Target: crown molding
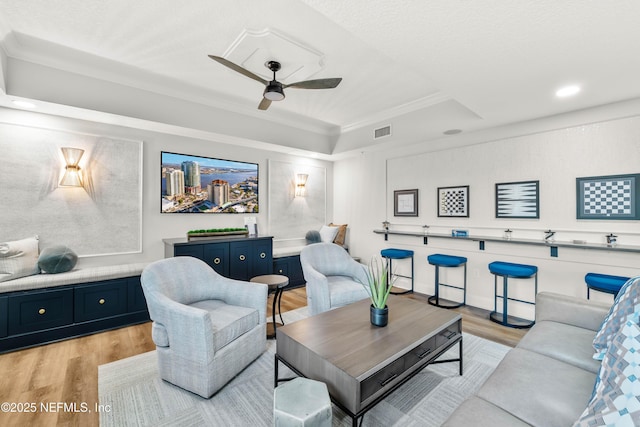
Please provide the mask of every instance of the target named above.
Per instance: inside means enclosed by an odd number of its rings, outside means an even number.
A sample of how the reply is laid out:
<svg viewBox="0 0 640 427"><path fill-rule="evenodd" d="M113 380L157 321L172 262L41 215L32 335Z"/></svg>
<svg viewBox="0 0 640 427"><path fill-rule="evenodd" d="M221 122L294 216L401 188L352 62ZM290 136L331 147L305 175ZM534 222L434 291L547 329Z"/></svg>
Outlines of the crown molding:
<svg viewBox="0 0 640 427"><path fill-rule="evenodd" d="M160 75L147 72L138 68L119 63L115 61L79 51L26 35L10 31L0 43L0 49L5 50L7 58L24 61L76 74L84 75L117 84L133 87L151 92L248 116L322 135L332 135L340 128L336 125L285 111L270 111L267 118L263 112L248 106L239 99Z"/></svg>
<svg viewBox="0 0 640 427"><path fill-rule="evenodd" d="M388 121L395 117L409 113L432 106L454 99L452 97L442 92L438 91L428 96L385 110L369 116L366 118L340 127L340 132L344 133L359 129L364 127L371 126L382 121Z"/></svg>

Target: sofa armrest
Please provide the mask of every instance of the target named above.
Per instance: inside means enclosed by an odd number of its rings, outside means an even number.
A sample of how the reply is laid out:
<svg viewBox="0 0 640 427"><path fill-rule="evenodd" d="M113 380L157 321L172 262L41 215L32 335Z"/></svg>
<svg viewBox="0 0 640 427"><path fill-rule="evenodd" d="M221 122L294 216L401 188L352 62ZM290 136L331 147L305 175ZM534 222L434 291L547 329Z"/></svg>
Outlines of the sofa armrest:
<svg viewBox="0 0 640 427"><path fill-rule="evenodd" d="M536 321L553 321L567 324L595 331L599 330L603 320L610 310L611 305L605 303L597 302L550 292L539 292L536 297Z"/></svg>

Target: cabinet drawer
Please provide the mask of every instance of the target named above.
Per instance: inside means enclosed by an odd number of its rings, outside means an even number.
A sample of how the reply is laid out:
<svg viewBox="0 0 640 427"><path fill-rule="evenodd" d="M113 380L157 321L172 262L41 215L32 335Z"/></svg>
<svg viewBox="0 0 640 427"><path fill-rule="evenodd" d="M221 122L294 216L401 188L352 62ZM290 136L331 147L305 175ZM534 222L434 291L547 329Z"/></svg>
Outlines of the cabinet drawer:
<svg viewBox="0 0 640 427"><path fill-rule="evenodd" d="M7 336L7 326L8 316L7 309L8 305L7 301L8 301L7 297L0 297L0 337L4 337Z"/></svg>
<svg viewBox="0 0 640 427"><path fill-rule="evenodd" d="M126 313L127 309L127 279L117 279L119 280L106 281L90 285L80 287L76 287L74 297L75 301L74 306L74 318L76 322L80 322L113 316Z"/></svg>
<svg viewBox="0 0 640 427"><path fill-rule="evenodd" d="M127 303L127 312L134 312L147 310L147 306L146 301L140 281L140 277L132 277L127 279L128 294Z"/></svg>
<svg viewBox="0 0 640 427"><path fill-rule="evenodd" d="M461 323L462 322L458 321L442 331L436 335L436 348L446 345L450 342L458 337L461 333Z"/></svg>
<svg viewBox="0 0 640 427"><path fill-rule="evenodd" d="M404 372L404 362L403 358L400 358L376 373L364 380L361 385L361 402L363 402L370 397L385 387Z"/></svg>
<svg viewBox="0 0 640 427"><path fill-rule="evenodd" d="M428 340L413 349L408 353L404 356L405 364L406 371L420 361L425 360L429 360L434 354L435 349L437 348L436 343L436 339L437 338L433 337Z"/></svg>
<svg viewBox="0 0 640 427"><path fill-rule="evenodd" d="M73 322L73 289L60 289L13 296L8 297L8 334L12 335L47 329L70 324Z"/></svg>

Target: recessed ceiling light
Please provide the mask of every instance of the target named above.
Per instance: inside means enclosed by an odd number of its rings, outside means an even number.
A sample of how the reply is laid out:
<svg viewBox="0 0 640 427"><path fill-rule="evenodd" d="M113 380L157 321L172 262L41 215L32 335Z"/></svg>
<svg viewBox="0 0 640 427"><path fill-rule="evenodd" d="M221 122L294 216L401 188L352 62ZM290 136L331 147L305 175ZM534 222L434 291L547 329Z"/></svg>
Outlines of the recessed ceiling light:
<svg viewBox="0 0 640 427"><path fill-rule="evenodd" d="M23 108L27 108L31 109L36 108L36 105L30 102L26 101L17 100L13 100L12 103L17 106Z"/></svg>
<svg viewBox="0 0 640 427"><path fill-rule="evenodd" d="M462 130L458 129L449 129L451 130L444 131L443 134L448 135L453 135L458 134L462 132Z"/></svg>
<svg viewBox="0 0 640 427"><path fill-rule="evenodd" d="M556 91L556 96L559 97L567 97L572 96L580 92L580 87L576 85L572 85L564 87Z"/></svg>

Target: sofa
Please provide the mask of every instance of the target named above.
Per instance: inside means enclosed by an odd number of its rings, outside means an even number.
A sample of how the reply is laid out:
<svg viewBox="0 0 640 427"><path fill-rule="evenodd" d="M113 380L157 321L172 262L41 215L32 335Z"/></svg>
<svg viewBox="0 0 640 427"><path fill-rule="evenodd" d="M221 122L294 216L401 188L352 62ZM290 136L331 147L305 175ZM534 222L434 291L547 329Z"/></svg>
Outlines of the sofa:
<svg viewBox="0 0 640 427"><path fill-rule="evenodd" d="M536 323L514 349L510 350L492 374L475 394L460 405L443 425L448 426L507 426L511 427L524 426L565 427L574 425L585 411L590 401L602 362L594 359L593 341L612 305L542 291L536 297Z"/></svg>

